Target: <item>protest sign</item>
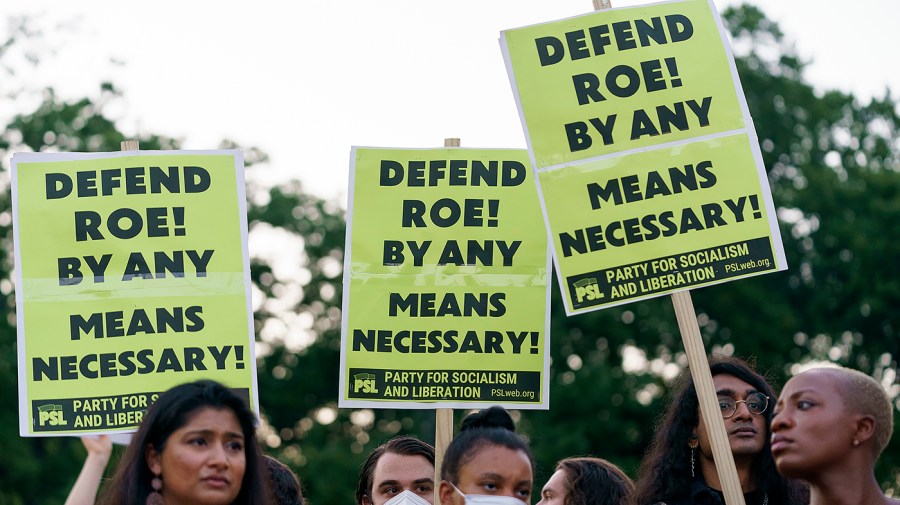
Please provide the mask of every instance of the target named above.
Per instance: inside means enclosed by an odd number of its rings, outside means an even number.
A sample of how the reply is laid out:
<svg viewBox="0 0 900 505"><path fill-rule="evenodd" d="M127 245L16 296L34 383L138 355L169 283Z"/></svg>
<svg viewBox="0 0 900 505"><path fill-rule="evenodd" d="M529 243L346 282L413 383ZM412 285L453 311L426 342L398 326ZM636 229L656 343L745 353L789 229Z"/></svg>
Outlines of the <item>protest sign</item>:
<svg viewBox="0 0 900 505"><path fill-rule="evenodd" d="M247 232L242 155L238 150L213 151L135 151L120 153L17 153L12 160L13 227L15 240L20 429L23 436L133 431L158 394L172 386L202 378L214 379L236 390L258 411L247 243Z"/></svg>
<svg viewBox="0 0 900 505"><path fill-rule="evenodd" d="M787 268L769 187L758 144L722 25L711 0L684 0L627 8L602 10L587 15L503 32L501 42L531 154L556 257L556 264L567 312L572 314Z"/></svg>
<svg viewBox="0 0 900 505"><path fill-rule="evenodd" d="M385 149L356 147L351 152L351 181L345 263L339 407L417 408L477 408L489 404L504 404L520 408L547 408L549 296L549 252L532 174L525 150L473 149Z"/></svg>

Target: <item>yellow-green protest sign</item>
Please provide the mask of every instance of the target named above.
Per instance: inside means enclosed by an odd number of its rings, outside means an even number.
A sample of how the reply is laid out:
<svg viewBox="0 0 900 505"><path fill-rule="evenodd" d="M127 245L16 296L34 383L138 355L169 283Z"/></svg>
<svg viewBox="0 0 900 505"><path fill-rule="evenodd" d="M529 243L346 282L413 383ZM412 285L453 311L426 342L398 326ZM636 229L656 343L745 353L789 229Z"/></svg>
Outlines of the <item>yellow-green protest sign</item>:
<svg viewBox="0 0 900 505"><path fill-rule="evenodd" d="M250 288L242 154L234 150L211 151L136 151L117 153L16 153L12 159L12 188L16 270L20 432L23 436L134 431L157 394L179 383L205 378L217 380L239 392L258 412Z"/></svg>
<svg viewBox="0 0 900 505"><path fill-rule="evenodd" d="M628 8L603 10L573 18L503 32L501 42L536 172L545 220L553 242L558 276L568 315L787 268L772 199L757 140L721 21L711 0L681 0Z"/></svg>
<svg viewBox="0 0 900 505"><path fill-rule="evenodd" d="M549 248L527 150L441 148L437 149L356 148L351 152L351 181L345 261L339 406L389 408L477 408L491 403L519 408L548 408Z"/></svg>
<svg viewBox="0 0 900 505"><path fill-rule="evenodd" d="M543 172L539 177L547 208L548 226L552 229L561 287L569 313L578 313L692 288L783 269L786 264L768 186L756 171L757 161L748 135L741 134L605 159Z"/></svg>
<svg viewBox="0 0 900 505"><path fill-rule="evenodd" d="M724 41L724 32L711 0L689 0L660 3L631 8L609 9L577 17L502 32L501 43L535 167L539 169L615 153L746 128L746 114L730 52Z"/></svg>

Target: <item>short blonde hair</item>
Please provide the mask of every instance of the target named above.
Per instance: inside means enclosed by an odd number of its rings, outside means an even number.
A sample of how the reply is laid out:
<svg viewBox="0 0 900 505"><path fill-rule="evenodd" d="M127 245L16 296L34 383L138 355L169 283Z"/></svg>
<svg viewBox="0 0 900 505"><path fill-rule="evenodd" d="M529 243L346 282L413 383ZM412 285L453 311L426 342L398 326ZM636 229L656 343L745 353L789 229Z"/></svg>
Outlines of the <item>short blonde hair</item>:
<svg viewBox="0 0 900 505"><path fill-rule="evenodd" d="M884 388L873 378L868 375L857 370L842 367L820 369L836 375L840 380L838 386L843 394L845 404L855 413L872 416L875 421L875 429L874 437L876 459L888 444L893 432L893 406Z"/></svg>

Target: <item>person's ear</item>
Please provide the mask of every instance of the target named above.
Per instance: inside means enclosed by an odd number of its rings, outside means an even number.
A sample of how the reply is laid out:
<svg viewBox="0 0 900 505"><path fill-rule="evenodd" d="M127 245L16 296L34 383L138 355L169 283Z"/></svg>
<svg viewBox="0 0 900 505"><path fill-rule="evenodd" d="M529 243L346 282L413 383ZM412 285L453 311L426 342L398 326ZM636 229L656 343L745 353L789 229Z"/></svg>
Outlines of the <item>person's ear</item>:
<svg viewBox="0 0 900 505"><path fill-rule="evenodd" d="M854 426L855 430L853 438L853 445L855 446L865 442L874 436L875 432L876 424L874 417L870 415L861 415L857 417Z"/></svg>
<svg viewBox="0 0 900 505"><path fill-rule="evenodd" d="M373 502L370 494L368 493L363 495L361 501L362 501L361 505L373 505Z"/></svg>
<svg viewBox="0 0 900 505"><path fill-rule="evenodd" d="M692 432L689 436L688 446L691 448L695 448L699 445L698 436L695 432Z"/></svg>
<svg viewBox="0 0 900 505"><path fill-rule="evenodd" d="M454 505L454 496L457 494L455 490L449 482L445 480L441 480L439 489L440 505Z"/></svg>
<svg viewBox="0 0 900 505"><path fill-rule="evenodd" d="M161 467L161 453L156 451L151 444L147 444L145 451L145 456L146 462L152 473L157 476L162 474Z"/></svg>

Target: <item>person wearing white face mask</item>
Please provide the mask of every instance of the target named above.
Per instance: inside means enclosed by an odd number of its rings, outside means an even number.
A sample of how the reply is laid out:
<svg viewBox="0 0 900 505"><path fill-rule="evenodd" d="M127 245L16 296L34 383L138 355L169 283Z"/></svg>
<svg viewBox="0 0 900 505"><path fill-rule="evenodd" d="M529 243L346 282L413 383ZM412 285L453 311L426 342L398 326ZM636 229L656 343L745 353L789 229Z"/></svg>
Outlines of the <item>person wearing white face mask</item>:
<svg viewBox="0 0 900 505"><path fill-rule="evenodd" d="M512 419L503 407L492 407L470 415L464 419L459 434L451 442L445 453L441 469L440 498L442 505L525 505L530 503L533 481L533 461L528 443L514 431L515 427Z"/></svg>
<svg viewBox="0 0 900 505"><path fill-rule="evenodd" d="M397 436L373 450L361 467L357 484L356 497L356 505L431 505L434 498L434 466L435 452L432 446L416 438L408 436Z"/></svg>
<svg viewBox="0 0 900 505"><path fill-rule="evenodd" d="M431 502L410 490L405 490L386 501L384 505L431 505Z"/></svg>

